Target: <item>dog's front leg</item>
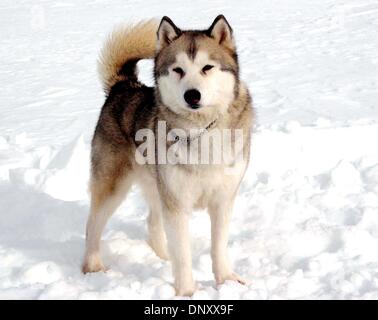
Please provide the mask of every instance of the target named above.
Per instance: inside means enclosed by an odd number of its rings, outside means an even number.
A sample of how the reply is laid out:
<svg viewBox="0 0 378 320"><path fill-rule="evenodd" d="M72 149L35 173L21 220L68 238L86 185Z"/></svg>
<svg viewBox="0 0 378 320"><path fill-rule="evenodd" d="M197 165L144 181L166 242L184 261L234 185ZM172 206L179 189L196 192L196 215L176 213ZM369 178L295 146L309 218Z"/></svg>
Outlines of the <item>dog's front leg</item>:
<svg viewBox="0 0 378 320"><path fill-rule="evenodd" d="M221 284L228 280L236 281L242 284L247 283L241 277L233 272L231 266L228 255L228 250L227 248L229 232L229 222L232 211L233 204L233 200L227 201L225 196L223 201L218 201L209 206L209 211L211 222L211 245L212 267L215 278L217 284Z"/></svg>
<svg viewBox="0 0 378 320"><path fill-rule="evenodd" d="M188 213L176 211L165 208L163 215L163 218L167 239L169 254L171 260L174 279L174 283L176 291L176 295L183 296L191 296L195 290L195 286L192 275L192 264L190 242L188 223Z"/></svg>

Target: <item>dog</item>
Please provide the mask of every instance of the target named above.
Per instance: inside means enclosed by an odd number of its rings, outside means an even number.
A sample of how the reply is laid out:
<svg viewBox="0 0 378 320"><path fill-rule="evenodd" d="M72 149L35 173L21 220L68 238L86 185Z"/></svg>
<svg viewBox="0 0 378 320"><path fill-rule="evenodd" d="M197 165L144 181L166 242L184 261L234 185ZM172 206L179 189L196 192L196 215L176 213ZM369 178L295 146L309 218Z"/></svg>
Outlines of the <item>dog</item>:
<svg viewBox="0 0 378 320"><path fill-rule="evenodd" d="M199 209L207 209L211 220L211 246L212 268L217 285L231 279L244 285L245 281L232 270L227 251L229 222L236 194L249 162L251 131L254 119L252 100L246 85L239 78L239 67L233 31L225 17L219 14L207 30L181 30L165 15L158 24L156 20L143 21L138 24L115 29L104 46L99 61L99 72L106 96L93 137L91 149L90 210L86 231L86 250L82 269L83 273L105 271L100 255L100 244L101 234L108 219L125 198L132 184L139 185L149 206L148 227L148 242L159 258L171 260L176 296L191 296L197 288L193 279L188 221L191 211ZM218 163L174 163L155 161L175 142L186 142L185 147L175 147L179 151L204 140L206 136L218 130L239 130L243 139L240 150L241 160L231 157L231 161ZM154 87L149 87L138 81L137 62L143 59L154 59ZM157 131L161 123L188 136L183 140L179 134L169 141L163 140ZM147 146L136 138L139 132L147 129L154 135ZM145 156L146 150L152 152L151 162L142 164L136 159ZM232 138L229 144L235 149L236 139ZM228 170L232 167L232 175Z"/></svg>

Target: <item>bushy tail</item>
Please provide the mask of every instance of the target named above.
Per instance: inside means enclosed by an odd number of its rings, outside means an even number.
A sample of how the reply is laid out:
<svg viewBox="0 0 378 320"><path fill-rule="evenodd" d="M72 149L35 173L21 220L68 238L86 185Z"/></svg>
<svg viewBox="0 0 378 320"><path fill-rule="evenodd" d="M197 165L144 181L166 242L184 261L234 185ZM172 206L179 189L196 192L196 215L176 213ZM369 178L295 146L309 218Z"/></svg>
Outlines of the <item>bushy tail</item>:
<svg viewBox="0 0 378 320"><path fill-rule="evenodd" d="M105 93L109 93L111 87L119 81L128 79L132 81L137 81L136 63L142 59L149 59L154 57L156 48L157 35L156 35L158 24L157 20L149 20L133 25L116 28L111 34L105 44L101 52L98 64L98 69Z"/></svg>

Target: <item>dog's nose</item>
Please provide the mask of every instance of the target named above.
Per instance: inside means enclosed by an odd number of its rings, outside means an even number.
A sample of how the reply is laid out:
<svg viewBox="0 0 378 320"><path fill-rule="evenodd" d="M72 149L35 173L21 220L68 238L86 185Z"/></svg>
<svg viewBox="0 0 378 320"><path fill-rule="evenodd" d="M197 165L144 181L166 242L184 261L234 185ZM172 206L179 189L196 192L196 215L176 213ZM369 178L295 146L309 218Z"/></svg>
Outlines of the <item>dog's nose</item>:
<svg viewBox="0 0 378 320"><path fill-rule="evenodd" d="M198 90L194 89L192 89L185 92L184 97L185 101L193 108L197 108L201 98L201 94Z"/></svg>

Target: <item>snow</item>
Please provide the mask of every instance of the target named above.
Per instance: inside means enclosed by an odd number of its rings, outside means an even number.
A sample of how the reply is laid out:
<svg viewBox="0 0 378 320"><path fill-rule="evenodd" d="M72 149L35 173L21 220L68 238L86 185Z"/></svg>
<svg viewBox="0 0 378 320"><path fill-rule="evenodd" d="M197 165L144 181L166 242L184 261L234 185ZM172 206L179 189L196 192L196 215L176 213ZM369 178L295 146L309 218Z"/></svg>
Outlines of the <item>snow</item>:
<svg viewBox="0 0 378 320"><path fill-rule="evenodd" d="M82 275L80 269L84 247L84 232L88 209L87 183L88 179L90 140L104 98L96 72L96 59L104 38L115 24L150 17L168 15L180 26L188 28L206 27L219 12L225 14L234 29L238 44L242 75L252 92L258 119L253 138L251 163L238 195L231 224L230 254L236 271L250 281L246 287L230 281L216 288L211 272L209 222L204 212L194 213L191 222L194 273L199 288L192 299L378 299L378 293L378 120L378 3L373 0L303 0L239 1L237 5L228 1L163 1L105 1L101 0L18 2L3 0L0 5L1 46L0 51L1 112L0 129L0 299L168 299L174 296L170 264L157 258L146 243L146 207L137 188L133 189L127 200L111 219L103 236L103 253L105 264L111 268L105 273ZM151 63L145 62L141 66L141 78L151 85Z"/></svg>

